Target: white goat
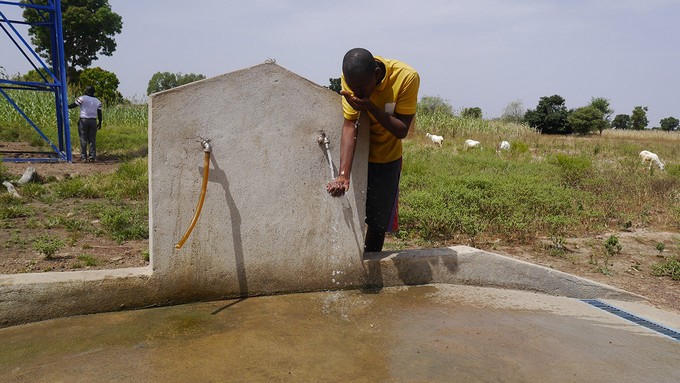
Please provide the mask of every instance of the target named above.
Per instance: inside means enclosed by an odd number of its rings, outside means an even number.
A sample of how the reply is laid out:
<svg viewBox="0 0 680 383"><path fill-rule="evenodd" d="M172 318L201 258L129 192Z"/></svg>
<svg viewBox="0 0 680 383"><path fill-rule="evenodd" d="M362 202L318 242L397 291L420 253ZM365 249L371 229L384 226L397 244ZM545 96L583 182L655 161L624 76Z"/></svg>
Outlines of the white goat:
<svg viewBox="0 0 680 383"><path fill-rule="evenodd" d="M472 139L467 139L465 142L464 146L465 150L467 150L475 148L480 148L481 146L479 141L471 140Z"/></svg>
<svg viewBox="0 0 680 383"><path fill-rule="evenodd" d="M426 133L426 137L430 138L434 144L438 145L438 146L442 147L442 143L444 139L443 136L435 135L428 133Z"/></svg>
<svg viewBox="0 0 680 383"><path fill-rule="evenodd" d="M507 141L502 141L499 145L499 150L509 150L510 148L510 143Z"/></svg>
<svg viewBox="0 0 680 383"><path fill-rule="evenodd" d="M649 161L649 167L647 168L651 169L653 163L657 163L656 164L662 171L665 167L665 163L661 162L657 154L654 153L646 150L644 150L639 153L640 158L642 159L642 163L644 164Z"/></svg>

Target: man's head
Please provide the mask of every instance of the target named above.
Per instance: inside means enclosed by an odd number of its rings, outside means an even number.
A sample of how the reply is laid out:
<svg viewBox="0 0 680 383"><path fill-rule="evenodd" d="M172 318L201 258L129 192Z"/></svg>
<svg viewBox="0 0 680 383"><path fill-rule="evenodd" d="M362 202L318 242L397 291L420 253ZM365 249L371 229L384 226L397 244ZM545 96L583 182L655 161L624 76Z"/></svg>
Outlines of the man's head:
<svg viewBox="0 0 680 383"><path fill-rule="evenodd" d="M359 98L366 98L370 97L374 89L380 78L381 70L378 65L373 56L368 50L361 48L355 48L348 51L345 55L343 59L342 69L345 80L350 89L353 91L355 96Z"/></svg>
<svg viewBox="0 0 680 383"><path fill-rule="evenodd" d="M87 86L84 91L85 95L93 97L95 93L95 88L92 86Z"/></svg>

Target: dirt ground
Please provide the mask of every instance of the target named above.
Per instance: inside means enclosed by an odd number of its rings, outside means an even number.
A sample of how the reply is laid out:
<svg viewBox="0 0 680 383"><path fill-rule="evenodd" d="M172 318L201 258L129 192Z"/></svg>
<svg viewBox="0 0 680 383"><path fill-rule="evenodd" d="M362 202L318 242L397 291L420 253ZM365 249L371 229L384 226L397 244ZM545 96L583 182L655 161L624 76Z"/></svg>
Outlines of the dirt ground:
<svg viewBox="0 0 680 383"><path fill-rule="evenodd" d="M653 305L680 313L680 281L674 281L669 277L657 277L652 275L652 266L673 256L680 257L680 233L646 228L636 228L631 230L599 234L591 237L563 239L561 251L556 251L554 244L548 238L529 245L512 245L486 244L477 246L485 250L545 266L623 289L647 297ZM15 244L28 236L25 232L39 230L22 226L28 221L19 219L13 228L0 228L0 273L8 274L31 272L86 270L134 267L148 265L145 257L148 253L148 240L130 241L120 244L112 240L90 234L84 234L75 239L51 259L46 259L27 243L20 251ZM116 171L118 164L117 159L102 155L97 163L27 163L5 162L5 166L10 173L18 177L29 167L34 167L39 175L61 177ZM622 247L620 253L610 258L605 268L604 243L610 235L616 235ZM35 208L46 216L67 210L69 206L50 207L46 205ZM62 235L67 239L71 234L64 230L49 229L51 235ZM84 260L79 258L84 253L96 260L96 264L88 266ZM666 246L662 252L657 249L659 242Z"/></svg>
<svg viewBox="0 0 680 383"><path fill-rule="evenodd" d="M62 204L45 204L34 200L30 204L34 214L30 217L12 219L12 225L8 227L0 227L0 274L11 274L35 272L106 269L144 266L148 264L148 240L137 240L120 243L104 236L98 236L94 233L84 232L74 234L62 228L36 227L35 222L44 222L52 218L65 215L70 218L80 218L83 210L81 205L85 203L108 202L106 201L69 199ZM115 171L120 163L117 158L102 153L95 162L16 162L6 161L2 163L12 177L19 178L30 167L35 168L35 174L44 179L51 177L58 179L101 173L109 173ZM31 242L35 237L44 234L65 239L65 246L48 260L34 248ZM5 158L42 158L38 153L25 154L35 150L22 143L0 143L0 150L11 152L3 154ZM0 192L6 192L6 188L0 185ZM99 227L99 223L93 220L94 227ZM23 154L15 154L14 151L21 151Z"/></svg>
<svg viewBox="0 0 680 383"><path fill-rule="evenodd" d="M545 266L612 286L644 296L654 305L680 313L680 281L675 281L668 277L659 277L652 274L653 266L672 257L680 257L680 233L655 230L649 228L612 232L589 237L564 239L562 251L555 251L553 242L545 238L532 245L518 246L486 246L485 250ZM621 248L620 253L610 257L605 269L605 242L612 234L618 238ZM664 244L663 252L656 249L659 242Z"/></svg>

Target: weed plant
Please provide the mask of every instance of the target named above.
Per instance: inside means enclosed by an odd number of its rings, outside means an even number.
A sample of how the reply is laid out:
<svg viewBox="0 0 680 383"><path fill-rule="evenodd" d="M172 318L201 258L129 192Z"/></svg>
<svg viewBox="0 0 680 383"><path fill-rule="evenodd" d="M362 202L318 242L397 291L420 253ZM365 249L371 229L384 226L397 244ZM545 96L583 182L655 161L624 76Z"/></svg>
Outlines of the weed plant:
<svg viewBox="0 0 680 383"><path fill-rule="evenodd" d="M670 277L674 280L680 280L680 260L676 257L672 257L651 267L653 275L660 276L666 276Z"/></svg>
<svg viewBox="0 0 680 383"><path fill-rule="evenodd" d="M33 245L34 249L40 252L45 258L49 259L53 257L60 249L64 247L64 241L56 236L46 235L41 235L34 239Z"/></svg>

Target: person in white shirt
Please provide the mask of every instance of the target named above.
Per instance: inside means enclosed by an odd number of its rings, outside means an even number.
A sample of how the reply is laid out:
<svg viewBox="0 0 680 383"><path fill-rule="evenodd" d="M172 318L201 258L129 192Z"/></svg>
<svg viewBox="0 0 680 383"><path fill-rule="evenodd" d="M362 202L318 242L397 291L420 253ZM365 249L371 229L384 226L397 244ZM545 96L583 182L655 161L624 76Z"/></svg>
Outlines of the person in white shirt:
<svg viewBox="0 0 680 383"><path fill-rule="evenodd" d="M94 162L96 157L96 137L97 131L102 127L102 102L94 96L95 92L95 87L89 86L85 88L85 95L78 97L74 103L68 105L69 109L80 106L80 117L78 121L78 130L80 142L80 161L85 162ZM89 153L87 151L89 144Z"/></svg>

